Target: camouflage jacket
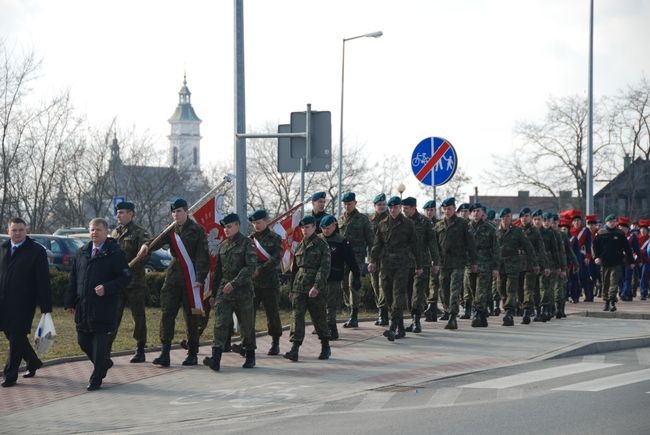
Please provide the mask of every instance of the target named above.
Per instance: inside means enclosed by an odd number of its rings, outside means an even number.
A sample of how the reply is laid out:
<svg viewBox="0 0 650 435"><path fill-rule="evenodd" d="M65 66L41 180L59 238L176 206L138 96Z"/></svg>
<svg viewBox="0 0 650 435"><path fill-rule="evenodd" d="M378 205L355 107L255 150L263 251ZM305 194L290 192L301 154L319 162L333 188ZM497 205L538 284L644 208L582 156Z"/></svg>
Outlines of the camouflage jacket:
<svg viewBox="0 0 650 435"><path fill-rule="evenodd" d="M320 291L327 290L327 283L330 272L331 264L330 249L327 242L315 233L308 239L304 239L299 243L295 253L292 271L293 275L291 289L292 293L308 293L313 286Z"/></svg>
<svg viewBox="0 0 650 435"><path fill-rule="evenodd" d="M137 225L133 221L128 224L123 226L119 226L112 231L111 235L118 243L121 249L124 251L127 263L137 256L138 251L142 245L149 241L149 234L145 229ZM146 286L145 277L145 267L148 257L143 258L131 268L132 280L126 289L141 289Z"/></svg>
<svg viewBox="0 0 650 435"><path fill-rule="evenodd" d="M283 253L282 239L279 235L272 231L267 227L265 230L259 233L256 232L251 235L250 238L257 241L270 257L267 261L263 261L260 257L257 267L254 272L257 276L253 277L253 285L257 288L279 288L278 269Z"/></svg>
<svg viewBox="0 0 650 435"><path fill-rule="evenodd" d="M497 241L499 245L499 257L500 261L499 268L500 272L508 274L518 273L524 270L520 257L524 253L534 260L534 264L536 264L535 252L530 240L526 237L521 228L512 225L504 229L501 225L496 231Z"/></svg>
<svg viewBox="0 0 650 435"><path fill-rule="evenodd" d="M539 266L541 268L548 268L549 264L546 253L543 240L542 239L539 230L531 224L526 225L522 225L522 229L527 238L529 239L534 249L535 253L533 257L526 255L523 258L522 264L524 268L523 271L532 271L535 266Z"/></svg>
<svg viewBox="0 0 650 435"><path fill-rule="evenodd" d="M561 267L560 260L560 250L553 229L549 228L542 227L538 230L543 241L545 249L547 256L548 263L548 267L553 269L557 269Z"/></svg>
<svg viewBox="0 0 650 435"><path fill-rule="evenodd" d="M580 267L577 256L576 257L575 252L571 244L571 240L569 234L560 230L561 235L563 239L563 243L565 250L567 265L567 267L571 266L574 270L574 272Z"/></svg>
<svg viewBox="0 0 650 435"><path fill-rule="evenodd" d="M469 225L469 231L474 237L476 244L478 263L478 271L482 273L490 272L494 270L498 270L499 262L499 248L496 236L496 230L491 224L484 220L480 220L477 224L472 220Z"/></svg>
<svg viewBox="0 0 650 435"><path fill-rule="evenodd" d="M564 244L564 240L561 232L557 229L553 228L553 233L555 237L559 255L559 268L564 269L567 267L567 255Z"/></svg>
<svg viewBox="0 0 650 435"><path fill-rule="evenodd" d="M449 220L445 219L440 220L436 223L435 228L441 261L440 266L444 268L464 268L469 263L470 265L477 264L477 259L476 244L473 236L468 229L469 224L467 220L454 215Z"/></svg>
<svg viewBox="0 0 650 435"><path fill-rule="evenodd" d="M429 219L416 211L414 215L410 218L414 223L416 234L416 240L419 245L418 247L418 251L422 256L420 263L423 267L430 267L432 261L437 266L440 262L440 258L438 248L438 244L436 239L436 235L433 229L433 225Z"/></svg>
<svg viewBox="0 0 650 435"><path fill-rule="evenodd" d="M231 239L227 239L219 245L217 256L217 264L215 274L215 285L218 289L217 294L217 298L230 299L235 299L239 297L243 297L252 296L253 292L252 274L257 266L257 257L254 244L251 239L247 238L242 233L238 233ZM233 292L227 295L223 293L223 288L227 283L231 283L234 288Z"/></svg>
<svg viewBox="0 0 650 435"><path fill-rule="evenodd" d="M311 215L315 218L316 222L315 223L316 227L316 231L317 233L321 233L322 231L320 227L320 223L322 219L327 213L325 212L316 213L314 210L312 210Z"/></svg>
<svg viewBox="0 0 650 435"><path fill-rule="evenodd" d="M384 219L388 216L388 211L386 210L382 213L372 213L374 214L370 217L371 227L372 225L373 234L375 234L377 230L377 226L380 221Z"/></svg>
<svg viewBox="0 0 650 435"><path fill-rule="evenodd" d="M338 225L341 235L349 241L356 257L365 259L367 252L373 244L373 232L369 218L355 209L351 214L344 213L339 220Z"/></svg>
<svg viewBox="0 0 650 435"><path fill-rule="evenodd" d="M421 260L422 256L416 234L415 226L411 220L400 214L394 219L389 215L379 222L370 255L371 262L376 263L380 262L382 268L422 268Z"/></svg>

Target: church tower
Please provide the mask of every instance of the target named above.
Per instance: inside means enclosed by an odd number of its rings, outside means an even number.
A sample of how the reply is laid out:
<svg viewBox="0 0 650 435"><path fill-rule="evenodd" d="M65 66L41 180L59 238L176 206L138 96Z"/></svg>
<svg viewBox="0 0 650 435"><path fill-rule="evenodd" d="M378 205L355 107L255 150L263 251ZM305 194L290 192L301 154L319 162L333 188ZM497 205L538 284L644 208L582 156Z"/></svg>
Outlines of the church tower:
<svg viewBox="0 0 650 435"><path fill-rule="evenodd" d="M196 114L191 104L191 93L187 86L186 75L184 75L183 85L179 92L179 102L177 107L171 118L167 121L171 124L170 145L168 158L169 166L178 170L182 174L193 175L200 172L200 125L201 121Z"/></svg>

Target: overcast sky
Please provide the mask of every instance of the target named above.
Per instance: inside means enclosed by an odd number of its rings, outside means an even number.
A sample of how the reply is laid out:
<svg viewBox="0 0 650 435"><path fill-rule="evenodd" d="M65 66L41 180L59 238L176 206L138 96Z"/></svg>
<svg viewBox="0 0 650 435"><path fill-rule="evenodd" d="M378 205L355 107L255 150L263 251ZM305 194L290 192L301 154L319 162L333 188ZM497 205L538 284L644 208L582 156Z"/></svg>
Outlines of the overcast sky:
<svg viewBox="0 0 650 435"><path fill-rule="evenodd" d="M338 145L341 74L341 39L380 30L385 34L380 39L364 38L346 43L345 143L365 145L371 164L396 152L407 169L414 146L426 136L443 136L455 146L460 164L482 194L490 194L485 179L495 173L490 155L514 152L513 127L517 121L541 119L549 96L587 95L589 0L325 0L244 0L245 30L247 124L253 128L289 121L290 111L302 111L309 102L314 110L331 110L333 145ZM81 0L0 0L0 37L11 45L34 50L43 60L43 96L55 89L71 89L77 109L98 125L108 124L115 115L121 126L148 129L158 140L160 149L167 149L168 120L175 108L185 71L197 115L202 119L202 163L233 157L233 0L206 1L116 0L105 2ZM596 0L594 89L596 97L613 94L650 72L650 0ZM415 186L415 177L410 174L406 185Z"/></svg>

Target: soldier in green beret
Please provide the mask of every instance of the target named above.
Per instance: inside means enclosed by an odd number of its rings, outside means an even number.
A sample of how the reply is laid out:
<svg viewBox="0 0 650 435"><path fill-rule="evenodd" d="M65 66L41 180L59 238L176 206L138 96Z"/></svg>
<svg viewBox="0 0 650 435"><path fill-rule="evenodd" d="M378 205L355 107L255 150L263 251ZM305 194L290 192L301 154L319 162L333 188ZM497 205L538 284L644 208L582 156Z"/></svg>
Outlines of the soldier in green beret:
<svg viewBox="0 0 650 435"><path fill-rule="evenodd" d="M429 292L427 298L427 307L424 312L426 322L437 322L438 309L437 306L440 285L439 278L439 268L437 268L435 273L431 270L429 281ZM423 208L425 215L431 222L434 228L438 220L436 214L436 204L435 200L429 200L424 204ZM434 237L437 237L435 231L434 232Z"/></svg>
<svg viewBox="0 0 650 435"><path fill-rule="evenodd" d="M355 254L356 263L362 268L365 263L366 255L373 241L373 233L372 226L369 219L366 215L359 212L356 207L357 204L355 192L346 192L343 196L342 200L345 211L338 224L341 235L349 241ZM345 328L354 327L358 327L358 311L360 299L360 290L355 290L352 284L353 275L350 270L346 267L342 284L343 295L346 306L350 308L350 319L342 326Z"/></svg>
<svg viewBox="0 0 650 435"><path fill-rule="evenodd" d="M375 325L380 326L384 326L388 325L388 310L386 306L385 299L382 288L381 288L379 276L381 265L377 264L376 266L377 270L370 274L372 288L374 293L375 303L379 311L377 321L375 321ZM376 234L377 227L378 223L386 217L388 213L386 202L386 196L383 192L374 197L373 202L374 212L370 219L371 225L373 230L373 234Z"/></svg>
<svg viewBox="0 0 650 435"><path fill-rule="evenodd" d="M311 197L312 209L311 215L315 218L316 224L317 230L316 228L317 233L320 233L320 221L327 213L325 212L326 202L326 193L321 191L317 192L314 192Z"/></svg>
<svg viewBox="0 0 650 435"><path fill-rule="evenodd" d="M469 220L470 210L470 204L468 203L461 203L456 210L457 215L462 218L466 220Z"/></svg>
<svg viewBox="0 0 650 435"><path fill-rule="evenodd" d="M521 211L519 216L524 234L532 244L534 251L533 255L528 254L522 258L524 262L524 269L520 275L519 288L524 288L523 301L520 300L523 309L522 324L529 324L531 320L531 315L534 314L535 302L535 289L538 283L540 271L543 267L545 277L550 274L544 243L539 232L532 223L532 212L529 208L525 207Z"/></svg>
<svg viewBox="0 0 650 435"><path fill-rule="evenodd" d="M278 269L283 253L282 238L268 227L269 218L266 209L258 209L248 218L255 230L250 236L254 243L259 261L257 266L252 275L255 296L253 303L256 312L261 301L266 314L268 335L272 337L272 345L266 355L278 355L280 351L279 340L282 334L282 326L279 311L279 298L280 294L279 285Z"/></svg>
<svg viewBox="0 0 650 435"><path fill-rule="evenodd" d="M328 244L316 234L316 219L312 216L305 216L300 222L300 227L304 237L296 249L292 270L291 294L292 308L292 321L290 333L291 350L284 354L284 358L294 361L298 361L300 347L305 337L305 314L308 310L321 343L321 352L318 359L325 360L331 356L331 351L329 343L330 334L327 322L327 314L326 310L327 302L327 280L329 276L331 263L330 250Z"/></svg>
<svg viewBox="0 0 650 435"><path fill-rule="evenodd" d="M536 214L533 218L533 223L539 231L545 246L549 264L550 274L547 276L540 276L539 284L540 294L539 296L540 300L537 309L537 314L533 321L547 321L552 318L555 305L554 296L554 290L556 281L562 273L563 265L563 256L565 265L566 260L563 249L558 240L558 236L555 232L552 227L553 218L552 213L546 212L540 216Z"/></svg>
<svg viewBox="0 0 650 435"><path fill-rule="evenodd" d="M136 340L137 348L135 355L130 359L131 363L145 362L145 350L147 339L147 333L145 309L146 290L145 273L144 267L147 259L143 258L131 268L132 279L127 287L121 290L118 304L117 323L115 331L109 335L109 350L112 345L120 326L125 306L129 304L134 322L133 338ZM136 257L141 246L149 241L149 235L146 230L135 223L135 207L133 203L124 201L116 205L117 212L116 216L119 226L113 230L111 235L118 243L120 247L125 253L126 261L129 262Z"/></svg>

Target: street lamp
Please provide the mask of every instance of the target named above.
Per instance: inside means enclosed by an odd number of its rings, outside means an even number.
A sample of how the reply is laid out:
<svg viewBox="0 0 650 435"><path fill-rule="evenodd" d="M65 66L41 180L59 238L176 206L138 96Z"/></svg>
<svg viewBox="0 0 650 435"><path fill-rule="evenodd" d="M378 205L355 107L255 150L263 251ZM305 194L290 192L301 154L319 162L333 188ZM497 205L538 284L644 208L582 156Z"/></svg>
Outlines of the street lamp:
<svg viewBox="0 0 650 435"><path fill-rule="evenodd" d="M338 182L338 215L342 216L343 174L343 119L344 97L344 85L345 63L345 43L351 40L368 37L377 38L383 35L383 31L374 32L343 39L342 48L342 64L341 87L340 121L339 155Z"/></svg>
<svg viewBox="0 0 650 435"><path fill-rule="evenodd" d="M400 199L402 199L403 192L406 190L406 186L402 183L401 183L397 186L397 190L400 196Z"/></svg>

